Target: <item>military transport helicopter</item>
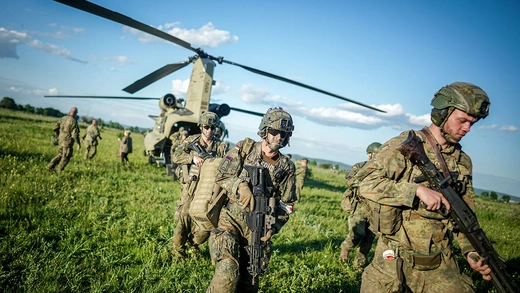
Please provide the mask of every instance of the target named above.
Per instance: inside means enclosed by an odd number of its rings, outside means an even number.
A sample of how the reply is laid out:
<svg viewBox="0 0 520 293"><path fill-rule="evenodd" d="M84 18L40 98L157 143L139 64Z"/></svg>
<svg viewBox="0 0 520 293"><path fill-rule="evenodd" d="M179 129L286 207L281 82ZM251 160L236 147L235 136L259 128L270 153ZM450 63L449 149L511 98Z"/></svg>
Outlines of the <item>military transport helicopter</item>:
<svg viewBox="0 0 520 293"><path fill-rule="evenodd" d="M159 160L165 164L169 164L169 156L171 144L170 135L177 131L182 127L189 131L190 135L200 132L197 126L200 115L206 111L211 111L222 117L227 115L232 110L259 116L264 116L260 113L231 107L226 104L210 104L210 96L212 88L215 83L213 76L216 63L234 65L254 73L282 81L327 95L365 107L380 112L386 112L377 108L283 77L274 74L226 60L222 56L216 57L209 55L200 48L195 48L185 41L155 28L142 23L122 14L113 11L88 1L68 0L55 0L55 1L150 34L196 53L186 61L166 65L140 79L123 89L127 93L133 94L160 79L193 63L188 90L184 100L178 99L173 94L167 94L159 99L160 115L155 117L155 123L153 131L147 134L145 138L146 154L151 162ZM158 99L156 98L112 97L100 96L45 96L49 97L100 98L131 99ZM222 135L227 134L224 127Z"/></svg>

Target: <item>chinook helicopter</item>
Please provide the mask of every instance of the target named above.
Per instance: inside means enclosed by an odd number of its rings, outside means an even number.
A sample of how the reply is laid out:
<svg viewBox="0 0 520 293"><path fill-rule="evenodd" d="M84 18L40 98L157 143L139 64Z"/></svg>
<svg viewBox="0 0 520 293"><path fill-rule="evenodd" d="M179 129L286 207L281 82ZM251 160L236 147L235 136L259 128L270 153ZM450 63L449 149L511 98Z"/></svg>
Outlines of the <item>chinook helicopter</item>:
<svg viewBox="0 0 520 293"><path fill-rule="evenodd" d="M227 60L223 56L215 57L208 54L201 48L194 48L187 42L153 27L149 26L124 15L108 9L88 1L68 0L55 0L55 1L150 34L196 53L186 61L166 65L140 79L123 89L127 93L133 94L164 77L193 63L188 90L184 100L176 98L173 94L167 94L160 98L134 97L86 96L44 96L48 97L79 98L95 98L159 100L160 116L149 116L155 120L153 131L149 132L145 138L145 153L148 157L150 162L156 162L166 165L170 163L169 155L172 142L170 136L182 127L191 135L201 132L197 125L200 115L206 111L211 111L222 117L228 115L231 110L259 116L265 114L257 112L231 107L226 104L218 104L210 103L210 96L212 88L215 84L213 76L216 63L233 65L254 73L285 82L324 94L380 112L384 111L366 104L347 98L286 78L267 72ZM220 134L222 140L227 136L227 130L222 122Z"/></svg>

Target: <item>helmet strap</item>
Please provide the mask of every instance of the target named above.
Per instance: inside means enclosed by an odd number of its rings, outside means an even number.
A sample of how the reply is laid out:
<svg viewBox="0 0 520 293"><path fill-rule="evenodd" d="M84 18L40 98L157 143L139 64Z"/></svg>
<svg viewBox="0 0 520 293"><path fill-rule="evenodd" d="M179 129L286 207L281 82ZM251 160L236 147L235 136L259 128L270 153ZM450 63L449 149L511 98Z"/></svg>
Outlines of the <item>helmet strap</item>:
<svg viewBox="0 0 520 293"><path fill-rule="evenodd" d="M451 135L444 130L445 123L446 123L450 115L451 115L455 108L454 107L450 107L447 114L442 122L439 126L441 133L446 140L451 143L457 143L461 140Z"/></svg>

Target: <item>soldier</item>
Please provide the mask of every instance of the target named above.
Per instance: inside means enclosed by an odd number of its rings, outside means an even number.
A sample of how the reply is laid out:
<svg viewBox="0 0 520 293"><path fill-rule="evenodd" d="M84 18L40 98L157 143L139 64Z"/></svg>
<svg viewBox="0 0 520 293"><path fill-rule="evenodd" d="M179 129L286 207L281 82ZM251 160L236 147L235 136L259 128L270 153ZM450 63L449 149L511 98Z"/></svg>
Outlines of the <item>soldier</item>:
<svg viewBox="0 0 520 293"><path fill-rule="evenodd" d="M78 144L77 149L78 151L81 147L79 136L80 132L77 121L77 117L78 111L76 107L70 108L69 115L64 116L58 120L53 129L56 136L58 136L58 154L50 162L46 168L50 171L54 170L55 166L58 165L57 170L59 173L65 168L73 154L73 146L75 141Z"/></svg>
<svg viewBox="0 0 520 293"><path fill-rule="evenodd" d="M302 158L300 165L296 169L296 193L297 201L299 201L301 197L301 192L305 182L305 179L308 175L309 171L307 166L308 162L308 158Z"/></svg>
<svg viewBox="0 0 520 293"><path fill-rule="evenodd" d="M122 166L125 166L130 167L131 165L128 158L128 155L133 152L133 149L132 138L130 137L131 131L127 129L127 130L124 131L124 135L123 138L119 139L118 137L118 139L120 142L120 148L119 152L121 153L121 162Z"/></svg>
<svg viewBox="0 0 520 293"><path fill-rule="evenodd" d="M457 240L462 254L467 260L471 268L479 272L486 281L491 279L489 266L484 264L462 232L456 230L442 214L435 212L443 207L450 210L450 203L438 192L428 188L428 182L421 182L422 172L396 149L407 137L408 131L382 144L374 159L368 161L364 169L358 173L356 180L362 180L359 185L359 194L371 201L370 205L379 204L378 222L376 217L372 217L371 228L378 226L380 233L373 261L365 269L362 276L361 292L394 292L401 286L407 286L414 292L473 292L470 278L460 272L457 263L454 258L453 239ZM488 116L490 103L487 94L478 86L463 82L455 82L440 89L432 98L431 125L415 133L421 140L428 158L440 169L451 175L460 196L473 208L475 194L472 184L472 165L470 157L462 151L459 142L470 130L472 125L480 119Z"/></svg>
<svg viewBox="0 0 520 293"><path fill-rule="evenodd" d="M91 125L87 126L86 133L83 135L82 140L85 144L86 151L85 152L84 159L91 159L95 156L97 152L98 138L101 140L102 138L100 134L100 132L97 125L97 120L93 119ZM92 152L89 156L90 150L92 147Z"/></svg>
<svg viewBox="0 0 520 293"><path fill-rule="evenodd" d="M356 173L365 166L367 161L363 161L355 164L346 174L347 189L344 194L344 199L349 201L348 205L350 214L348 218L349 233L347 237L341 244L341 252L340 257L344 262L348 262L349 252L358 245L353 263L354 268L364 268L367 263L367 256L372 246L375 235L369 228L368 218L370 214L370 208L364 199L359 197L357 189L357 183L354 179ZM367 147L366 152L369 160L371 160L381 145L379 142L373 142Z"/></svg>
<svg viewBox="0 0 520 293"><path fill-rule="evenodd" d="M288 145L294 128L291 115L281 108L277 107L268 110L261 120L258 133L262 140L257 142L250 138L246 138L238 143L225 156L217 172L216 182L227 192L228 201L221 211L218 227L211 232L209 244L212 261L215 265L215 271L212 281L207 289L208 293L216 292L220 293L245 292L258 292L258 282L253 282L253 276L247 271L249 256L245 248L252 242L252 232L246 221L246 217L254 208L254 198L249 183L250 178L244 166L245 164L264 167L268 170L265 182L267 192L276 202L276 220L271 229L260 240L270 244L270 239L272 235L279 232L281 228L289 219L288 213L283 213L280 209L282 202L291 203L296 199L295 192L295 173L294 164L278 150ZM270 257L269 250L264 257Z"/></svg>
<svg viewBox="0 0 520 293"><path fill-rule="evenodd" d="M192 144L197 143L205 152L213 157L222 157L227 152L227 148L214 135L219 122L218 116L212 112L205 112L200 116L198 125L202 133L189 136L184 143L180 145L172 156L172 163L182 165L184 178L180 178L183 184L181 196L178 203L175 215L176 225L172 242L173 248L173 252L178 259L182 259L186 257L186 244L188 240L197 252L198 246L207 240L207 235L196 233L196 226L193 225L189 213L190 204L193 197L197 182L199 169L202 165L204 161L203 154L199 153L191 148Z"/></svg>

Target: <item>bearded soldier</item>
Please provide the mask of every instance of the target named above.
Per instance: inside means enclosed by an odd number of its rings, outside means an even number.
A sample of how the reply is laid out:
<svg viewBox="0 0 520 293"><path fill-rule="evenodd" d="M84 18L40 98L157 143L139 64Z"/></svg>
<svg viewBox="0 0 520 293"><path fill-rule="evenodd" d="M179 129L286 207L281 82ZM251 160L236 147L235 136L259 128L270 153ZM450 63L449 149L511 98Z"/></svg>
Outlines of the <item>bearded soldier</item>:
<svg viewBox="0 0 520 293"><path fill-rule="evenodd" d="M258 292L258 283L250 272L249 254L252 249L253 232L247 221L253 213L257 194L253 195L251 188L251 174L247 174L250 166L265 169L265 192L270 202L274 202L275 220L261 240L264 245L265 250L262 256L265 261L270 258L271 236L279 232L281 228L289 219L289 213L281 208L285 203L291 203L296 200L295 191L295 166L287 157L280 153L280 149L288 145L294 128L291 115L281 108L277 107L268 110L261 120L258 133L262 140L257 142L250 138L246 138L238 143L225 156L217 171L216 181L223 189L227 191L228 201L221 211L218 227L211 232L209 243L212 261L215 265L215 274L206 292L224 293L241 292ZM254 227L255 232L264 227ZM265 269L268 264L264 261Z"/></svg>
<svg viewBox="0 0 520 293"><path fill-rule="evenodd" d="M348 262L349 252L358 245L353 263L354 268L363 268L366 266L368 253L370 252L375 235L369 228L368 218L370 213L370 209L364 198L360 198L357 189L357 183L355 180L356 173L365 166L367 161L363 161L355 164L346 174L346 181L348 188L344 195L349 202L349 210L350 214L348 218L349 233L347 237L341 244L341 252L340 257L344 262ZM367 147L366 152L369 160L371 160L381 145L379 142L374 142Z"/></svg>
<svg viewBox="0 0 520 293"><path fill-rule="evenodd" d="M177 149L173 154L171 159L173 163L182 165L184 178L180 178L183 184L181 196L176 209L175 218L177 222L173 238L173 252L177 258L181 259L186 257L186 243L189 241L197 251L198 246L207 240L207 234L197 234L189 214L189 208L196 186L200 168L207 157L197 151L192 147L195 143L203 152L212 157L222 157L227 151L226 145L222 144L219 139L214 136L216 128L219 123L219 118L214 112L205 112L200 116L198 125L202 133L189 136Z"/></svg>
<svg viewBox="0 0 520 293"><path fill-rule="evenodd" d="M57 170L59 173L65 168L73 154L73 146L76 141L78 151L81 147L79 136L80 132L77 121L77 117L78 111L76 107L72 107L68 115L64 116L58 120L53 129L56 136L58 136L58 154L51 161L46 168L50 171L54 170L55 166L58 165Z"/></svg>
<svg viewBox="0 0 520 293"><path fill-rule="evenodd" d="M84 159L91 159L95 156L97 152L98 138L101 140L102 138L99 129L97 125L97 120L93 119L91 125L87 126L86 133L83 135L82 140L85 144L86 151L85 152ZM92 149L92 153L90 153L91 148Z"/></svg>
<svg viewBox="0 0 520 293"><path fill-rule="evenodd" d="M443 208L450 209L450 204L442 194L430 188L427 181L422 180L422 172L396 148L407 139L408 131L383 144L373 160L368 161L362 172L358 172L359 188L360 195L379 205L378 222L372 213L371 228L379 227L380 234L373 261L365 269L362 276L361 292L394 292L401 288L410 288L405 292L473 292L470 278L460 272L454 257L452 240L456 239L463 255L467 260L471 268L479 272L485 280L490 280L491 269L483 263L464 234L457 230L442 213L435 212ZM462 151L459 142L470 130L474 123L488 116L490 101L487 94L478 86L463 82L456 82L439 89L432 99L431 125L415 132L421 143L429 160L443 173L452 178L454 188L470 208L474 209L474 190L472 186L472 163L470 157Z"/></svg>

